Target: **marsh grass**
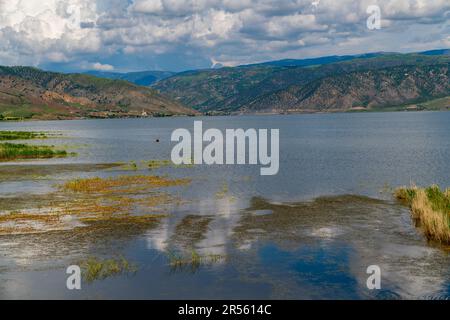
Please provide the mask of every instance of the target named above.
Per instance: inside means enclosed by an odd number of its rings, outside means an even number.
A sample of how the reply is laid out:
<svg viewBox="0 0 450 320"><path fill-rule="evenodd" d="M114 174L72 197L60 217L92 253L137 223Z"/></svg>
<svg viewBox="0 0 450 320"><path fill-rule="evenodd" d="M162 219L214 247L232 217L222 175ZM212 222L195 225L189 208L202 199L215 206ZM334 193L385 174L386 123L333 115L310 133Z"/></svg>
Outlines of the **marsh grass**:
<svg viewBox="0 0 450 320"><path fill-rule="evenodd" d="M80 173L78 172L89 173L94 171L109 170L113 170L121 165L116 163L83 164L71 163L67 164L63 163L59 164L26 164L22 163L13 165L3 166L0 171L0 181L16 181L37 180L37 179L44 180L54 180L53 177L61 174L74 173ZM0 204L0 208L3 208L1 202Z"/></svg>
<svg viewBox="0 0 450 320"><path fill-rule="evenodd" d="M172 180L162 177L155 176L137 175L129 176L123 175L118 177L102 178L98 177L81 179L77 179L69 181L62 186L62 190L83 193L110 193L120 191L129 193L154 188L175 186L188 184L191 181L187 179L178 179Z"/></svg>
<svg viewBox="0 0 450 320"><path fill-rule="evenodd" d="M19 211L13 211L6 214L0 215L0 223L6 222L17 221L32 221L53 222L57 222L60 220L60 216L55 214L37 214L23 213Z"/></svg>
<svg viewBox="0 0 450 320"><path fill-rule="evenodd" d="M0 161L4 161L18 159L33 159L46 158L61 157L65 157L69 154L64 150L56 150L51 146L41 146L22 144L4 143L0 143Z"/></svg>
<svg viewBox="0 0 450 320"><path fill-rule="evenodd" d="M409 188L403 187L396 190L395 193L395 197L411 208L413 218L418 226L423 230L425 235L429 240L433 240L442 243L450 243L450 188L442 191L438 186L434 185L427 188L420 188L416 186L413 186Z"/></svg>
<svg viewBox="0 0 450 320"><path fill-rule="evenodd" d="M170 195L163 193L155 193L157 194L146 195L143 197L127 196L112 194L84 197L64 203L60 211L65 215L74 216L82 222L109 221L113 222L117 221L133 223L147 223L167 216L164 212L162 206L171 203L173 199Z"/></svg>
<svg viewBox="0 0 450 320"><path fill-rule="evenodd" d="M158 190L159 187L168 187L188 183L188 180L174 180L152 176L121 176L110 178L100 178L78 179L72 180L61 186L57 192L43 196L42 201L34 200L30 203L37 203L38 207L30 210L28 205L22 209L12 208L8 211L0 212L0 234L15 233L30 233L43 232L51 230L64 230L76 227L87 227L96 223L107 223L134 226L154 225L162 218L167 217L166 211L164 206L172 204L175 198L168 193Z"/></svg>
<svg viewBox="0 0 450 320"><path fill-rule="evenodd" d="M129 275L137 272L137 266L131 263L123 257L107 259L101 259L94 257L90 257L83 261L79 262L80 267L82 271L82 277L87 283L91 283L97 280L102 280L114 276L125 274Z"/></svg>
<svg viewBox="0 0 450 320"><path fill-rule="evenodd" d="M19 211L11 211L0 214L0 234L15 234L36 233L49 230L61 229L61 215L54 211L51 210L45 213L41 213L34 211L25 212ZM45 230L41 230L43 226L45 226Z"/></svg>
<svg viewBox="0 0 450 320"><path fill-rule="evenodd" d="M167 217L168 214L154 213L149 212L153 208L145 208L148 212L141 212L137 215L132 214L130 208L122 206L119 202L111 205L97 205L94 200L86 200L81 202L68 200L70 201L63 203L54 203L48 208L42 208L38 210L29 212L19 210L7 212L0 214L0 234L22 234L37 233L60 230L68 230L74 228L73 221L78 228L85 228L97 223L107 223L116 225L140 227L153 225L159 222L163 218ZM81 222L81 225L75 222Z"/></svg>
<svg viewBox="0 0 450 320"><path fill-rule="evenodd" d="M137 223L141 224L152 223L158 219L162 218L167 217L167 215L155 214L148 214L136 216L124 214L122 215L98 215L90 217L85 217L80 219L81 221L86 222L108 221L110 222L119 221L125 223Z"/></svg>
<svg viewBox="0 0 450 320"><path fill-rule="evenodd" d="M51 193L29 199L22 197L0 201L0 205L5 204L0 211L0 234L21 234L36 233L77 228L88 228L92 226L106 224L119 225L125 228L139 228L157 224L161 218L167 217L167 211L166 207L179 202L178 198L173 196L168 192L159 189L190 184L190 179L174 179L151 175L122 175L104 178L100 177L71 179L61 184L56 185L56 190ZM67 155L66 151L58 151L49 146L41 146L7 143L0 143L0 159L47 158ZM27 174L36 175L35 166L24 169L21 165L20 169L14 168L13 173L20 176ZM120 162L100 167L106 169L123 166ZM138 169L138 165L133 161L129 166L134 170ZM46 175L52 173L53 166L44 170ZM6 172L6 178L11 173Z"/></svg>
<svg viewBox="0 0 450 320"><path fill-rule="evenodd" d="M42 139L47 138L47 137L46 133L42 132L22 131L0 131L0 141L3 140L19 140L38 139Z"/></svg>

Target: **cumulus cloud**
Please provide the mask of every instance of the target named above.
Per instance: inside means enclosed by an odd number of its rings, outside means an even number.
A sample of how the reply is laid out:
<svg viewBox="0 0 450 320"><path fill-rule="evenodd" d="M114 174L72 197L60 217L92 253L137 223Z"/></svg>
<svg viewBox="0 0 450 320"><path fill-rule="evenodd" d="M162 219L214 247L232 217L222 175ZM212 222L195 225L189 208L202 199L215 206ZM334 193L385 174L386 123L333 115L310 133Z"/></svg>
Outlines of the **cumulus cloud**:
<svg viewBox="0 0 450 320"><path fill-rule="evenodd" d="M283 0L69 0L0 0L0 64L28 64L40 66L60 67L69 65L76 68L86 64L81 61L98 61L89 65L99 70L149 68L153 65L165 65L165 69L184 69L196 67L208 67L213 61L225 61L222 65L254 62L271 59L353 53L373 51L410 51L433 47L448 47L449 39L450 2L446 0ZM366 28L367 7L374 4L380 6L382 18L382 30L371 31ZM422 42L416 42L421 35Z"/></svg>
<svg viewBox="0 0 450 320"><path fill-rule="evenodd" d="M101 48L101 41L98 33L94 30L81 27L81 23L94 22L97 14L95 4L83 0L73 1L42 0L38 1L4 0L0 0L0 50L6 59L16 63L25 64L38 64L44 60L55 61L68 61L70 57L79 53L96 52Z"/></svg>
<svg viewBox="0 0 450 320"><path fill-rule="evenodd" d="M102 64L98 62L97 62L90 64L90 69L101 71L110 71L114 70L114 67L112 65L106 64Z"/></svg>

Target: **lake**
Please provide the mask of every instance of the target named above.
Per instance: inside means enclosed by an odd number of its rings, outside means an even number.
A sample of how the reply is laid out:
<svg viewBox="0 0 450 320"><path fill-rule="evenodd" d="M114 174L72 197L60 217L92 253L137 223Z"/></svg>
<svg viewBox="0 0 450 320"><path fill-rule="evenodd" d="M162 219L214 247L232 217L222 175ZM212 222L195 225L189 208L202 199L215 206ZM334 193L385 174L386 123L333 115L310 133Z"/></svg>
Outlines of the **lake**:
<svg viewBox="0 0 450 320"><path fill-rule="evenodd" d="M51 131L59 134L43 140L32 140L27 143L55 145L77 154L64 158L0 163L0 212L8 210L35 210L50 206L60 196L58 186L73 178L116 177L127 175L155 175L172 179L189 179L189 184L170 186L157 196L172 197L161 206L148 206L163 217L145 225L95 222L86 226L71 221L74 227L44 232L0 235L0 299L32 298L97 299L103 298L196 299L392 299L402 298L441 299L450 297L450 257L448 248L429 243L411 219L410 210L392 198L394 188L409 184L450 186L450 112L400 112L396 113L366 113L209 117L13 122L0 122L0 130ZM166 163L148 166L150 160L168 160L173 146L169 136L177 128L193 129L193 121L202 120L204 128L231 129L235 128L280 129L280 162L278 175L260 176L259 166L239 165L213 165L173 166ZM135 266L132 271L83 282L81 291L66 289L66 267L90 257L105 259L121 256ZM381 290L369 290L366 285L367 267L375 264L381 268ZM142 204L132 210L144 211ZM71 205L70 198L63 198Z"/></svg>

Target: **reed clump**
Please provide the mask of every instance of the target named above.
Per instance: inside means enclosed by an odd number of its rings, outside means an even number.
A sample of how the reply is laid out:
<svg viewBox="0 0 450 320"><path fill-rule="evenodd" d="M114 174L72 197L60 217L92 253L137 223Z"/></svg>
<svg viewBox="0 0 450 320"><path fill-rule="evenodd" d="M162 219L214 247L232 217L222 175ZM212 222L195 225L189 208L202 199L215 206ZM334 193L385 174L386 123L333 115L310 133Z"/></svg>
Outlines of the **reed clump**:
<svg viewBox="0 0 450 320"><path fill-rule="evenodd" d="M438 186L434 185L427 188L420 188L416 186L398 188L395 192L396 198L406 204L411 208L412 216L427 238L442 243L450 243L450 189L442 190Z"/></svg>

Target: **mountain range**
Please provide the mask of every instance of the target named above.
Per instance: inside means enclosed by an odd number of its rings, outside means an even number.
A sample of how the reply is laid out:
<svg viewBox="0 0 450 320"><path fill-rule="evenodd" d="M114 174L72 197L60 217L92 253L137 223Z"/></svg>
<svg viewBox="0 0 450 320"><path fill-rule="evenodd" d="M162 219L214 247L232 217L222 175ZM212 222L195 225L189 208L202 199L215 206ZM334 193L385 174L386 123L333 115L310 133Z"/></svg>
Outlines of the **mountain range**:
<svg viewBox="0 0 450 320"><path fill-rule="evenodd" d="M83 74L65 74L45 71L30 67L0 67L0 118L66 119L92 117L127 117L214 114L326 112L388 110L450 109L450 50L444 49L417 53L404 54L383 52L349 56L332 56L309 59L288 59L241 66L188 71L179 73L160 71L148 71L125 73L93 71Z"/></svg>
<svg viewBox="0 0 450 320"><path fill-rule="evenodd" d="M383 53L349 57L332 57L306 60L308 61L284 60L275 62L213 70L205 70L184 72L157 82L153 87L162 93L194 109L211 114L220 113L249 113L268 112L272 113L365 110L372 110L412 104L450 96L450 56L447 52L438 53L421 53L407 54Z"/></svg>

